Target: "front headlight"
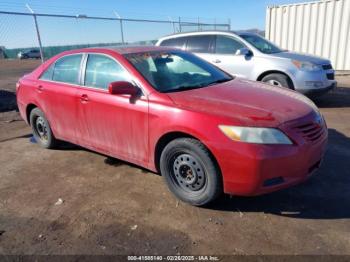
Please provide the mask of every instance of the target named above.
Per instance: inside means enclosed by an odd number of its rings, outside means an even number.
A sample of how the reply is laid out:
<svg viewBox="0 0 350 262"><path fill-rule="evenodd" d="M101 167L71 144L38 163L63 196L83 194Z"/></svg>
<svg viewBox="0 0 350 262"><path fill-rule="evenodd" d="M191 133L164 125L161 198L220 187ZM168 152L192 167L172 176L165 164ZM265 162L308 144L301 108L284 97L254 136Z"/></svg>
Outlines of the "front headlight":
<svg viewBox="0 0 350 262"><path fill-rule="evenodd" d="M308 71L317 71L322 69L322 67L313 63L304 61L292 60L292 62L299 70Z"/></svg>
<svg viewBox="0 0 350 262"><path fill-rule="evenodd" d="M293 144L292 142L284 133L277 129L273 128L248 127L231 126L219 125L220 130L228 137L233 140L238 141L250 143L263 144L282 144L289 145Z"/></svg>

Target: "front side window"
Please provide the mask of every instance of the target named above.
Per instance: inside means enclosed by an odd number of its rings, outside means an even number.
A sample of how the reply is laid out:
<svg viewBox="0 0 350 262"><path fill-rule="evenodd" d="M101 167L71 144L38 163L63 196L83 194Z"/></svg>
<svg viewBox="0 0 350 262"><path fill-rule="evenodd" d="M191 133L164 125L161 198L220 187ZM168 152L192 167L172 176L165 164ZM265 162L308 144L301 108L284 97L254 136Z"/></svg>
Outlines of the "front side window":
<svg viewBox="0 0 350 262"><path fill-rule="evenodd" d="M99 88L108 90L108 86L111 82L120 81L131 81L128 72L124 68L111 58L104 55L94 54L89 54L86 67L85 78L85 86Z"/></svg>
<svg viewBox="0 0 350 262"><path fill-rule="evenodd" d="M161 92L174 92L198 88L202 88L217 83L228 81L232 79L232 77L205 61L190 53L178 51L157 51L153 52L146 52L126 54L125 56L128 60L143 76L155 89Z"/></svg>
<svg viewBox="0 0 350 262"><path fill-rule="evenodd" d="M54 81L67 83L74 84L79 84L79 75L82 56L81 54L76 54L78 55L70 55L63 57L56 61L53 72L52 79Z"/></svg>
<svg viewBox="0 0 350 262"><path fill-rule="evenodd" d="M187 48L186 50L191 52L198 53L211 53L211 45L212 41L214 38L214 36L208 35L199 35L197 36L192 36L187 38Z"/></svg>
<svg viewBox="0 0 350 262"><path fill-rule="evenodd" d="M236 54L237 50L245 47L242 43L230 37L226 36L218 35L216 38L216 47L215 49L217 54L229 54L233 55Z"/></svg>
<svg viewBox="0 0 350 262"><path fill-rule="evenodd" d="M240 34L241 37L252 45L256 48L263 53L268 54L279 53L284 51L278 47L270 42L268 41L264 38L258 35L248 34Z"/></svg>

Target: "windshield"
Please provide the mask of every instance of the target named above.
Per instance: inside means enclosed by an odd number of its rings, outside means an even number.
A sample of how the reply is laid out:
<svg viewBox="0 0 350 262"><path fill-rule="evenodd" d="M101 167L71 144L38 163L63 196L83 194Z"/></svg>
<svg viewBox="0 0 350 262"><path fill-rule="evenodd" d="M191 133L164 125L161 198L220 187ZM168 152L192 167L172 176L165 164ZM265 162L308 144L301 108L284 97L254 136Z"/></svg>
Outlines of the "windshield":
<svg viewBox="0 0 350 262"><path fill-rule="evenodd" d="M178 51L155 51L150 52L134 53L124 55L152 86L157 90L161 92L174 92L205 87L217 83L229 81L232 77L205 61L189 53Z"/></svg>
<svg viewBox="0 0 350 262"><path fill-rule="evenodd" d="M240 34L241 37L245 40L251 44L256 48L263 53L268 54L283 52L283 50L273 44L262 37L257 35L247 34Z"/></svg>

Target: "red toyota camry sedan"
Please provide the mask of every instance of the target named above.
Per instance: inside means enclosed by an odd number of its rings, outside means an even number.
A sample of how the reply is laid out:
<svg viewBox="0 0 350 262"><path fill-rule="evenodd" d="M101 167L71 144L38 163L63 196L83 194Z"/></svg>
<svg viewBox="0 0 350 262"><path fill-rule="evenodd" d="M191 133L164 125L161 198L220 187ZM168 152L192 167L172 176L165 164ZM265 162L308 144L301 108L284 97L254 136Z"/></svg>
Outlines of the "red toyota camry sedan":
<svg viewBox="0 0 350 262"><path fill-rule="evenodd" d="M142 166L156 172L160 172L169 188L179 199L194 205L203 205L212 201L222 193L251 196L275 191L304 181L319 167L327 142L327 128L323 118L315 105L307 98L293 91L233 77L194 55L183 51L161 47L131 47L118 49L106 48L92 48L64 52L47 61L31 73L21 78L17 84L17 99L21 116L31 125L35 139L43 148L54 148L58 139L68 141L89 149Z"/></svg>

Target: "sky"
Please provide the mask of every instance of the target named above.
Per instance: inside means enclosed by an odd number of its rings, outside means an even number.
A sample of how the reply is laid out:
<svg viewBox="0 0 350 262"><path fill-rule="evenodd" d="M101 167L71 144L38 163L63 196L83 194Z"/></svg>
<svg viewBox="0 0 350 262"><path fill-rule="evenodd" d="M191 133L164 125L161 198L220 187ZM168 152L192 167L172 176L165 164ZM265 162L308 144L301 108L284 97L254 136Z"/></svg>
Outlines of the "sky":
<svg viewBox="0 0 350 262"><path fill-rule="evenodd" d="M64 0L0 0L0 11L8 11L29 12L25 5L29 4L36 13L53 13L74 15L81 14L92 16L100 16L115 17L114 11L120 16L126 18L142 18L147 19L178 20L178 16L183 20L194 22L198 20L207 23L226 23L230 20L232 30L238 30L255 28L265 30L265 16L267 6L303 2L308 0L212 0L208 1L202 0L178 0L174 1L166 0L80 0L73 1ZM103 21L75 19L51 18L38 17L39 28L44 46L49 45L55 45L108 42L119 42L121 38L119 22L115 21ZM20 47L36 45L37 41L32 17L20 17L0 14L0 46L13 47ZM125 41L129 42L143 40L150 40L173 33L174 27L170 24L136 23L129 22L123 25ZM189 28L186 30L194 30L197 28Z"/></svg>

